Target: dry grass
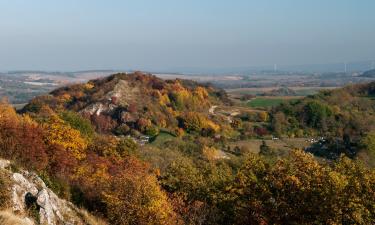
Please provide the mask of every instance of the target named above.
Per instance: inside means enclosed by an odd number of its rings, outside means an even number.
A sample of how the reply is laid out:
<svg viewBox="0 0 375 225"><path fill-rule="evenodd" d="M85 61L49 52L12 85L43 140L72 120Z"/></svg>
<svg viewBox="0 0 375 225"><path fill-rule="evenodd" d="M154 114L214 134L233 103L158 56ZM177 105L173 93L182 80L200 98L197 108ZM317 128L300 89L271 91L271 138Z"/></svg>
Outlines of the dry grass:
<svg viewBox="0 0 375 225"><path fill-rule="evenodd" d="M7 174L4 170L0 170L0 209L4 209L4 208L8 207L8 206L10 202L10 186L11 184L9 174Z"/></svg>
<svg viewBox="0 0 375 225"><path fill-rule="evenodd" d="M14 213L9 210L4 210L6 211L0 211L0 224L3 225L34 225L34 222L28 219L23 218L14 214Z"/></svg>
<svg viewBox="0 0 375 225"><path fill-rule="evenodd" d="M272 148L278 150L280 150L286 152L295 149L302 149L310 145L310 143L306 142L306 138L283 138L285 139L275 140L266 140L266 144ZM229 144L233 149L235 146L248 148L249 152L255 153L258 153L260 149L260 145L262 144L262 140L260 139L248 139L250 140L246 140L234 142Z"/></svg>
<svg viewBox="0 0 375 225"><path fill-rule="evenodd" d="M91 225L108 225L108 223L101 219L94 216L87 211L88 210L83 209L79 209L79 213L82 219L86 224Z"/></svg>

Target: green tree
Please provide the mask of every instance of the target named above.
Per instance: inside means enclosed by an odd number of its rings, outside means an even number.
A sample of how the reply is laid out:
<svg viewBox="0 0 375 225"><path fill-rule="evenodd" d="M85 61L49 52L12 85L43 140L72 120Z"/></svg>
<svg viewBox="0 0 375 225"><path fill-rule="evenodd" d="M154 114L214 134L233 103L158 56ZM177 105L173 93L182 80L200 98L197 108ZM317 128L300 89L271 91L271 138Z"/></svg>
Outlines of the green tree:
<svg viewBox="0 0 375 225"><path fill-rule="evenodd" d="M61 118L66 122L73 128L79 131L80 131L81 135L91 140L93 137L95 133L94 129L90 121L90 120L84 118L79 114L75 112L71 111L63 111L60 115Z"/></svg>
<svg viewBox="0 0 375 225"><path fill-rule="evenodd" d="M120 155L120 156L124 157L129 155L133 155L136 154L137 151L139 146L138 145L135 141L130 138L122 138L117 145L116 150Z"/></svg>
<svg viewBox="0 0 375 225"><path fill-rule="evenodd" d="M317 101L312 101L308 103L307 103L304 108L304 114L306 123L310 126L314 128L322 129L326 129L327 123L327 118L331 116L332 112L328 106L324 104Z"/></svg>
<svg viewBox="0 0 375 225"><path fill-rule="evenodd" d="M364 137L362 139L360 143L363 150L367 154L369 158L370 164L375 165L375 132L370 132Z"/></svg>

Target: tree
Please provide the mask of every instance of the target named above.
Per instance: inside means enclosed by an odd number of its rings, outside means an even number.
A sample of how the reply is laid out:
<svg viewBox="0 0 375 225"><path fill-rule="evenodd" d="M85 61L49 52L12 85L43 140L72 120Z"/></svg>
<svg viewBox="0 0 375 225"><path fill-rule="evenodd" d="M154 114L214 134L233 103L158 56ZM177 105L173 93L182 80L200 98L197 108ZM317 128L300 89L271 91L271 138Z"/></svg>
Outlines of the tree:
<svg viewBox="0 0 375 225"><path fill-rule="evenodd" d="M152 126L152 123L150 119L144 118L140 118L137 122L137 128L142 132L146 132L146 130Z"/></svg>
<svg viewBox="0 0 375 225"><path fill-rule="evenodd" d="M243 123L242 125L242 120L238 118L234 118L231 123L232 128L237 129L243 128L242 127Z"/></svg>
<svg viewBox="0 0 375 225"><path fill-rule="evenodd" d="M211 133L216 133L220 128L219 126L202 114L195 112L188 112L186 113L180 117L180 126L187 130L189 132L201 132L203 128L204 129L212 131Z"/></svg>
<svg viewBox="0 0 375 225"><path fill-rule="evenodd" d="M317 101L311 101L304 106L304 119L308 125L314 128L319 128L326 129L327 123L326 125L327 119L327 118L331 116L332 112L328 106Z"/></svg>
<svg viewBox="0 0 375 225"><path fill-rule="evenodd" d="M104 192L104 199L107 209L108 218L111 223L120 225L133 224L176 224L178 220L176 215L165 193L163 193L159 186L155 177L147 174L138 174L128 173L124 172L121 176L115 178L110 189Z"/></svg>
<svg viewBox="0 0 375 225"><path fill-rule="evenodd" d="M374 172L351 160L344 157L332 166L318 163L312 156L301 151L293 151L288 158L280 159L275 163L269 163L259 156L250 155L238 173L235 184L230 190L230 195L229 199L233 199L235 211L235 221L239 224L361 224L371 224L375 218L374 204L375 200Z"/></svg>
<svg viewBox="0 0 375 225"><path fill-rule="evenodd" d="M197 96L200 102L201 101L202 101L208 98L208 94L207 90L203 87L197 87L194 92L193 94Z"/></svg>
<svg viewBox="0 0 375 225"><path fill-rule="evenodd" d="M5 102L0 102L0 155L5 158L15 160L22 165L32 169L41 170L47 166L48 161L47 152L46 154L47 147L43 140L44 132L40 126L28 116L21 116L17 115L13 107L12 107Z"/></svg>
<svg viewBox="0 0 375 225"><path fill-rule="evenodd" d="M118 140L113 136L109 135L98 135L88 147L88 150L95 153L100 156L105 157L120 157L119 153L117 151Z"/></svg>
<svg viewBox="0 0 375 225"><path fill-rule="evenodd" d="M179 193L187 195L188 201L195 199L203 199L203 194L201 188L203 186L204 180L203 175L194 164L190 159L181 157L176 160L169 165L166 172L161 178L161 183L164 188L169 192L174 193Z"/></svg>
<svg viewBox="0 0 375 225"><path fill-rule="evenodd" d="M273 130L277 136L280 136L285 133L286 129L288 128L289 124L285 115L283 112L278 112L272 116L271 125Z"/></svg>
<svg viewBox="0 0 375 225"><path fill-rule="evenodd" d="M60 115L61 119L68 123L71 127L79 131L83 137L88 138L86 139L91 140L93 137L95 132L90 120L83 118L82 116L75 112L71 111L63 111Z"/></svg>
<svg viewBox="0 0 375 225"><path fill-rule="evenodd" d="M91 120L92 122L96 127L96 131L100 133L107 133L112 131L117 125L116 121L113 120L110 116L104 115L97 115L95 114L91 116Z"/></svg>
<svg viewBox="0 0 375 225"><path fill-rule="evenodd" d="M260 122L264 122L268 121L269 116L267 112L263 111L262 111L258 113L258 117Z"/></svg>
<svg viewBox="0 0 375 225"><path fill-rule="evenodd" d="M146 128L145 133L146 134L152 137L157 136L159 133L159 131L158 127L154 126L150 126Z"/></svg>
<svg viewBox="0 0 375 225"><path fill-rule="evenodd" d="M366 135L366 136L362 138L360 143L362 147L362 149L366 152L370 159L370 164L371 164L375 165L375 132L371 132Z"/></svg>
<svg viewBox="0 0 375 225"><path fill-rule="evenodd" d="M82 139L81 133L77 130L73 129L70 125L66 123L56 115L52 115L49 119L47 123L43 124L43 126L46 132L44 137L45 141L48 145L59 145L71 152L75 158L79 160L85 158L86 154L87 141L83 137Z"/></svg>
<svg viewBox="0 0 375 225"><path fill-rule="evenodd" d="M202 151L202 155L209 161L213 161L218 159L220 155L219 155L218 151L215 147L203 146Z"/></svg>
<svg viewBox="0 0 375 225"><path fill-rule="evenodd" d="M275 151L269 146L267 144L265 140L263 140L261 146L260 144L260 149L259 154L262 154L260 155L271 157L275 156Z"/></svg>
<svg viewBox="0 0 375 225"><path fill-rule="evenodd" d="M129 133L130 131L130 127L124 123L125 124L122 124L115 129L114 133L117 135L125 135Z"/></svg>
<svg viewBox="0 0 375 225"><path fill-rule="evenodd" d="M124 138L120 140L116 147L116 151L123 157L135 154L139 147L137 143L133 140L130 138Z"/></svg>
<svg viewBox="0 0 375 225"><path fill-rule="evenodd" d="M254 128L254 132L259 136L264 136L268 134L269 133L268 130L264 127L260 127L258 126Z"/></svg>

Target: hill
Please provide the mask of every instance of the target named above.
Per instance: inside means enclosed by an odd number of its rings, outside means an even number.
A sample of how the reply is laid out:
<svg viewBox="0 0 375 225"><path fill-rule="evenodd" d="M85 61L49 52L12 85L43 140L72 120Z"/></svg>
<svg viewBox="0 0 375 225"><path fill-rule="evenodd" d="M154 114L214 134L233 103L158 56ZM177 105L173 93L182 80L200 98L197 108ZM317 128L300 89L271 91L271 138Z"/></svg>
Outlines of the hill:
<svg viewBox="0 0 375 225"><path fill-rule="evenodd" d="M372 69L374 70L370 70L365 72L360 76L364 77L368 77L372 78L375 77L375 69Z"/></svg>
<svg viewBox="0 0 375 225"><path fill-rule="evenodd" d="M164 81L148 74L137 73L133 74L117 74L109 77L58 89L45 96L37 97L25 107L22 114L16 112L14 108L5 102L0 102L0 157L14 162L0 179L0 198L8 189L9 176L16 176L27 183L38 184L36 189L19 193L19 199L37 196L37 202L43 202L38 195L47 192L50 197L55 193L61 201L70 202L115 225L140 224L307 224L372 224L375 218L374 202L375 172L366 160L372 157L375 149L374 116L374 103L375 83L355 85L331 91L327 91L265 110L254 110L242 105L227 105L225 93L212 87L185 80ZM313 144L328 161L306 152L318 153L309 149L299 149L292 143L282 150L286 143L274 137L289 139L294 136L312 139L323 137ZM153 142L140 145L132 138L139 132L152 136L160 131ZM259 142L259 151L251 152L238 142L255 140ZM45 211L44 205L34 204L29 212L39 215ZM0 213L0 222L4 213L16 214L13 210ZM78 213L69 202L75 217ZM363 151L368 158L359 157ZM348 157L337 157L344 152ZM70 217L64 218L64 222L69 222ZM280 144L271 145L274 141ZM53 202L61 202L54 198Z"/></svg>
<svg viewBox="0 0 375 225"><path fill-rule="evenodd" d="M366 149L362 144L363 139L369 134L375 131L375 117L374 113L375 107L375 102L373 97L375 93L375 82L370 83L353 85L338 89L322 91L320 93L295 101L281 104L280 106L273 109L271 113L271 126L274 132L279 135L286 134L290 136L322 136L326 143L322 146L317 146L319 155L323 156L336 157L343 153L352 157L357 156L360 149ZM371 158L375 159L373 153L370 153Z"/></svg>
<svg viewBox="0 0 375 225"><path fill-rule="evenodd" d="M77 112L90 119L100 133L113 133L119 135L126 135L128 134L139 135L139 132L152 136L156 135L161 128L173 134L177 135L183 130L188 131L192 130L200 132L204 129L212 131L217 130L217 126L208 116L209 108L213 105L221 105L230 103L225 92L208 85L202 85L190 80L163 80L150 74L144 74L140 72L136 72L131 74L115 74L105 78L90 81L84 84L78 84L66 87L60 88L51 92L50 95L40 96L32 100L22 111L38 113L42 108L42 106L48 105L52 110L71 110ZM195 124L189 124L189 121L195 119L200 120Z"/></svg>

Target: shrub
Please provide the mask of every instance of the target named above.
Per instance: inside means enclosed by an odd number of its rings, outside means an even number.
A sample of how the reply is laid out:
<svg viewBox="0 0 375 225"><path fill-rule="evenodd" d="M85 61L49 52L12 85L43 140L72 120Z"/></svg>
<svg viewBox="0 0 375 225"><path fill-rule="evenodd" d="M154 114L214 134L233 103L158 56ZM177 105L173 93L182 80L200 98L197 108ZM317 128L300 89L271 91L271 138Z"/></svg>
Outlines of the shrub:
<svg viewBox="0 0 375 225"><path fill-rule="evenodd" d="M130 132L130 128L129 126L125 124L122 124L116 128L114 132L117 135L125 135L129 133Z"/></svg>
<svg viewBox="0 0 375 225"><path fill-rule="evenodd" d="M138 148L138 144L133 140L129 138L123 138L125 139L121 139L116 148L116 151L123 157L135 154Z"/></svg>

